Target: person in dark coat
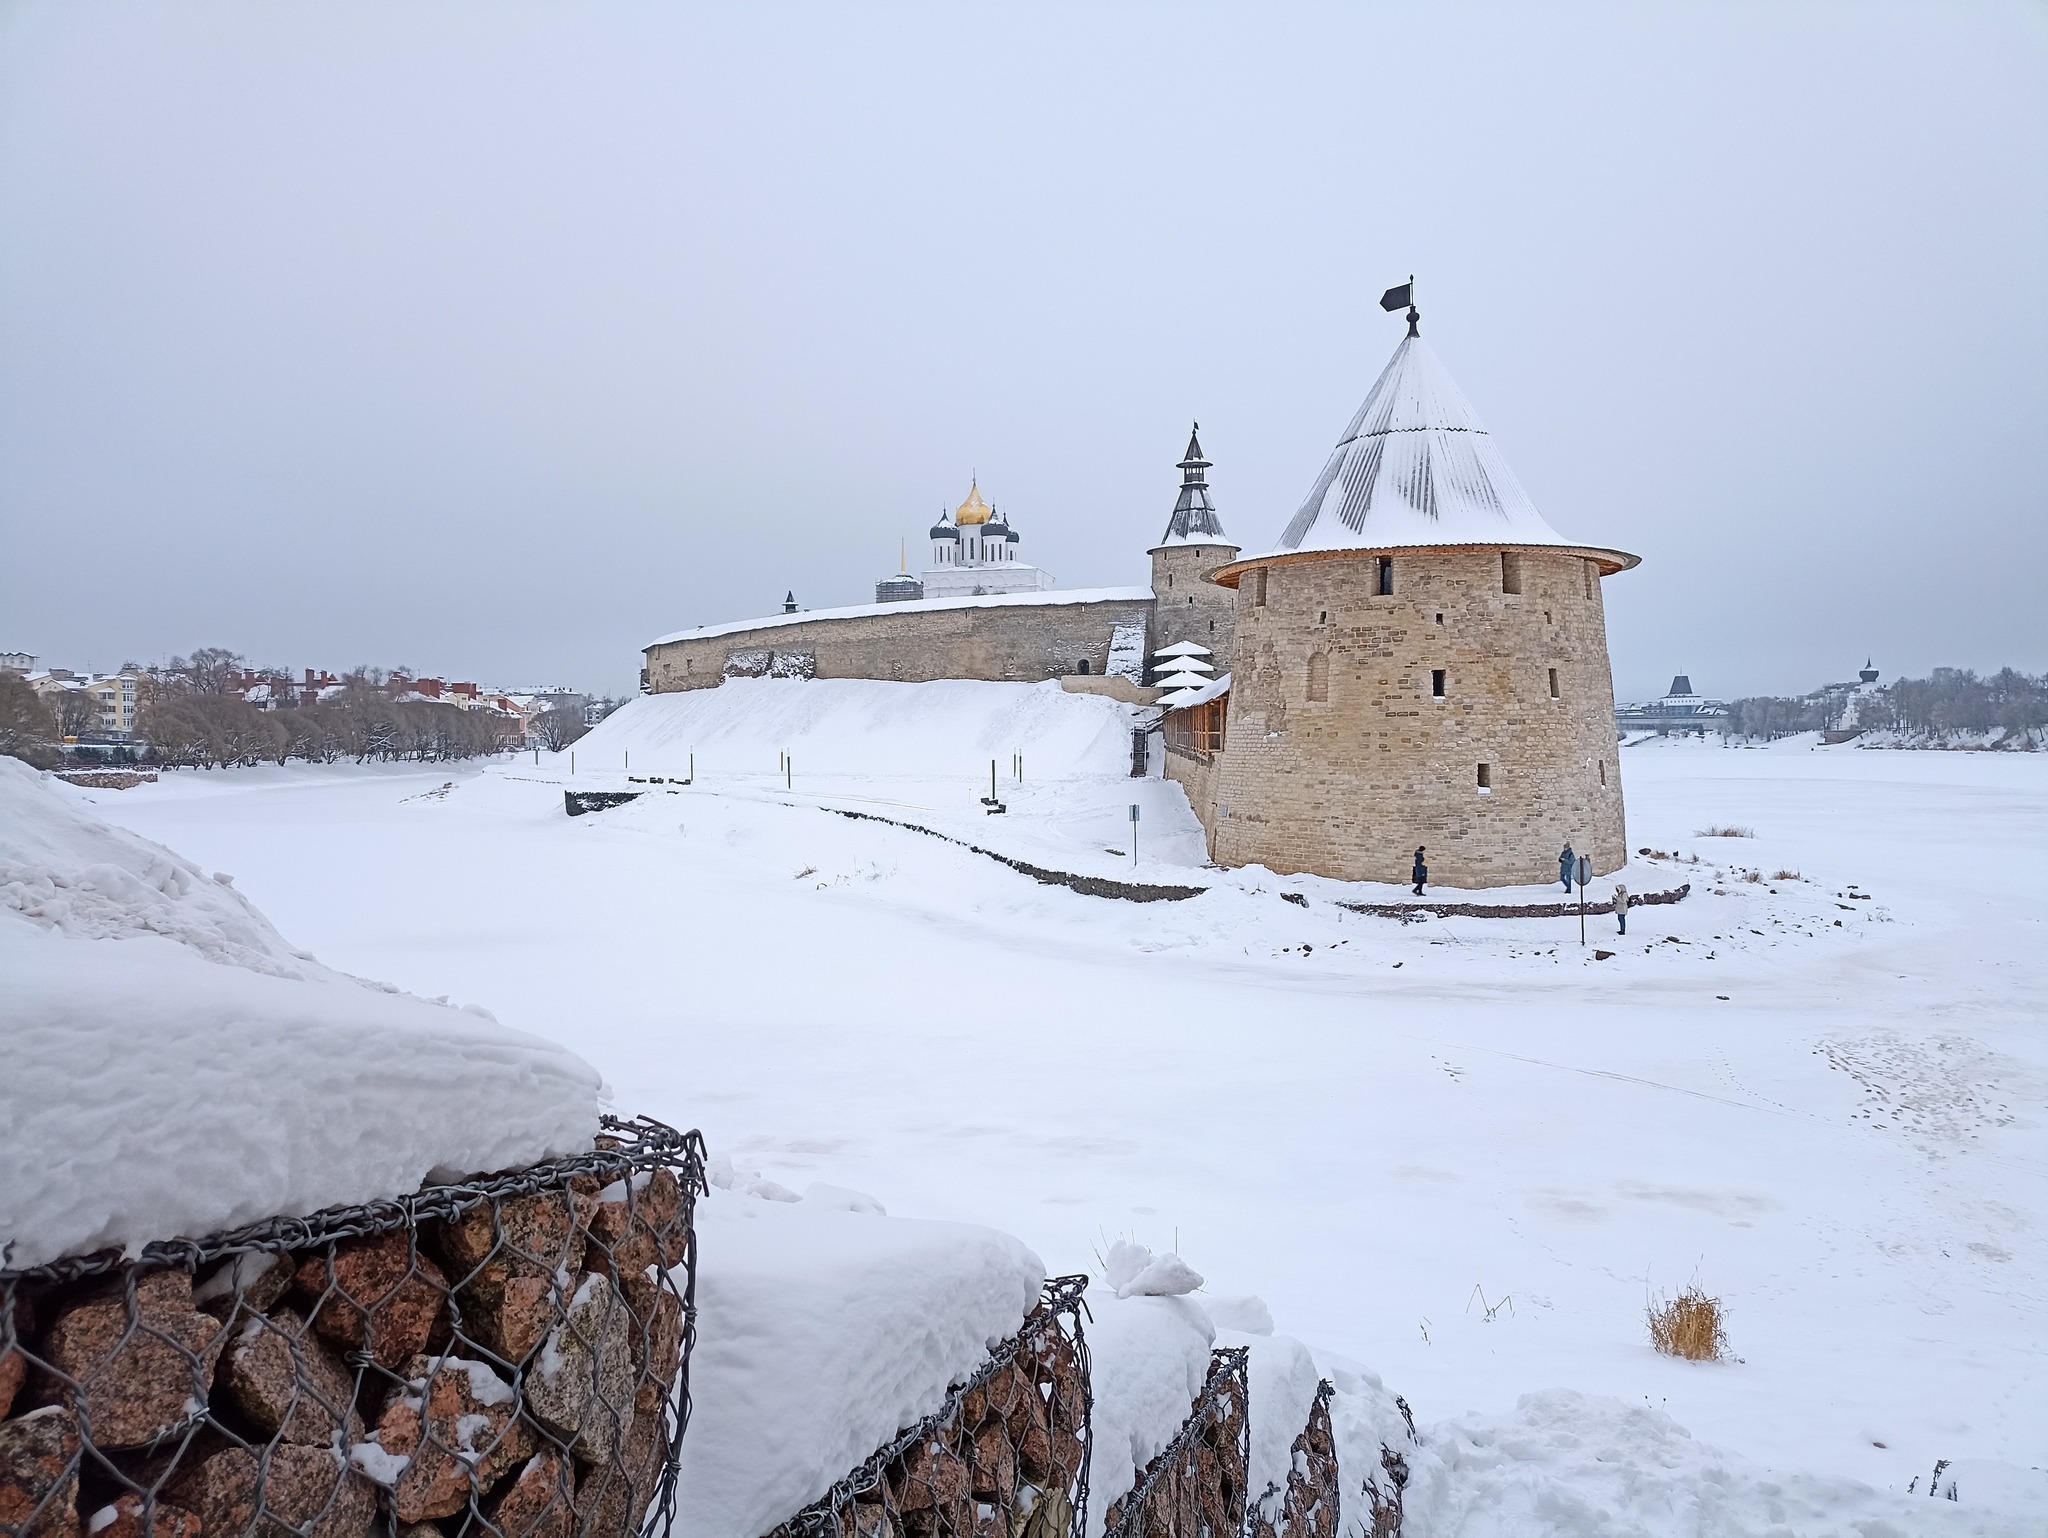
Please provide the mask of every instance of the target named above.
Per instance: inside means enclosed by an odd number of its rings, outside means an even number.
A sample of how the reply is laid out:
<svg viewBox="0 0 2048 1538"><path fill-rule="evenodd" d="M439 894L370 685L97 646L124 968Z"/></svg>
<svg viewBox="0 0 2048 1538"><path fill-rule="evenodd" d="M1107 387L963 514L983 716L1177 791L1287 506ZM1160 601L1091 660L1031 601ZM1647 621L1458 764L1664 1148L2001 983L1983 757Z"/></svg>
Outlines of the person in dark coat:
<svg viewBox="0 0 2048 1538"><path fill-rule="evenodd" d="M1414 895L1420 896L1425 895L1424 888L1428 878L1428 869L1425 862L1425 847L1418 846L1414 855L1412 874Z"/></svg>
<svg viewBox="0 0 2048 1538"><path fill-rule="evenodd" d="M1573 882L1574 869L1577 856L1568 841L1558 856L1560 880L1566 892L1570 892Z"/></svg>

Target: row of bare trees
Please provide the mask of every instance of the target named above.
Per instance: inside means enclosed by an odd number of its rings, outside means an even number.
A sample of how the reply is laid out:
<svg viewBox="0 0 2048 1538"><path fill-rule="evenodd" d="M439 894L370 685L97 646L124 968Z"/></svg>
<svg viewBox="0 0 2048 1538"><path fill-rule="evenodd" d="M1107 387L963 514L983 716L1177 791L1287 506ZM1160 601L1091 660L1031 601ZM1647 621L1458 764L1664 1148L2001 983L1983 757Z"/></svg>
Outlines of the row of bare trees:
<svg viewBox="0 0 2048 1538"><path fill-rule="evenodd" d="M170 765L214 767L298 759L313 762L434 761L480 757L520 746L521 724L496 715L437 702L392 699L373 690L348 688L328 699L287 710L262 711L234 694L150 690L139 717L137 735L148 742L157 761Z"/></svg>
<svg viewBox="0 0 2048 1538"><path fill-rule="evenodd" d="M1961 734L2024 733L2048 727L2048 675L2031 676L2008 667L1985 678L1968 669L1937 668L1925 679L1904 679L1855 697L1855 725L1867 729L1896 729L1910 738L1942 739ZM1832 730L1844 724L1851 698L1847 693L1824 691L1802 697L1750 697L1733 701L1719 729L1726 736L1773 738L1805 731Z"/></svg>

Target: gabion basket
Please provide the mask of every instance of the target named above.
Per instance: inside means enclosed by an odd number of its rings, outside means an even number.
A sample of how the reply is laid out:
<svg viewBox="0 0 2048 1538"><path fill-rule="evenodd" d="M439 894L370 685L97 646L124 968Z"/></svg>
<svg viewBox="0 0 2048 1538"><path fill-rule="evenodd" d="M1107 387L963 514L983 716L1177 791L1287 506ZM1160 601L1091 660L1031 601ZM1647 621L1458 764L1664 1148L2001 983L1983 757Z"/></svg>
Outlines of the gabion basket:
<svg viewBox="0 0 2048 1538"><path fill-rule="evenodd" d="M373 1203L267 1222L204 1239L155 1242L130 1259L111 1251L0 1274L0 1538L596 1538L667 1532L674 1518L677 1456L689 1415L688 1362L695 1335L694 1201L705 1190L702 1138L649 1120L607 1118L591 1153Z"/></svg>
<svg viewBox="0 0 2048 1538"><path fill-rule="evenodd" d="M766 1538L1084 1538L1092 1441L1089 1359L1080 1321L1086 1276L1050 1278L1039 1303L1016 1334L998 1345L971 1377L951 1390L940 1409L887 1442L822 1496L772 1531Z"/></svg>
<svg viewBox="0 0 2048 1538"><path fill-rule="evenodd" d="M1249 1461L1248 1348L1236 1347L1213 1350L1206 1380L1179 1432L1142 1471L1134 1488L1111 1506L1105 1515L1104 1538L1236 1538L1247 1529L1247 1485Z"/></svg>

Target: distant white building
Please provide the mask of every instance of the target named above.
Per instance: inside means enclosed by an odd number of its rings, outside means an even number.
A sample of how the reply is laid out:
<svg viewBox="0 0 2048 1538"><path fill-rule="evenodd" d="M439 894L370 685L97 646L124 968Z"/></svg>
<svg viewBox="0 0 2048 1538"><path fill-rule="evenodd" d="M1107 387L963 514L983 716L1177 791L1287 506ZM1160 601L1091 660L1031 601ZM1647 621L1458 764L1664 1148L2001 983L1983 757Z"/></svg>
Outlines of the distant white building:
<svg viewBox="0 0 2048 1538"><path fill-rule="evenodd" d="M915 593L906 582L892 582L890 598L883 598L878 585L878 600L887 601L916 598L941 599L1051 590L1055 581L1049 572L1020 560L1021 536L980 495L977 481L950 519L943 518L930 529L931 557Z"/></svg>
<svg viewBox="0 0 2048 1538"><path fill-rule="evenodd" d="M1688 675L1674 676L1667 694L1653 702L1618 705L1616 709L1617 726L1622 730L1654 730L1666 735L1672 732L1702 734L1727 716L1727 701L1701 695L1694 690Z"/></svg>

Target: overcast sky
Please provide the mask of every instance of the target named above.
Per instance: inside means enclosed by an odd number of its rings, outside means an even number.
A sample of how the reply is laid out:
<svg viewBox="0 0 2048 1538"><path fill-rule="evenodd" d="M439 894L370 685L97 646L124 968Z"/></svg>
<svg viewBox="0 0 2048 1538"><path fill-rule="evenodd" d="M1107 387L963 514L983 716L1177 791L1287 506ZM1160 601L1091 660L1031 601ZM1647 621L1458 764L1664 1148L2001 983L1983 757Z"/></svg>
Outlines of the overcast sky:
<svg viewBox="0 0 2048 1538"><path fill-rule="evenodd" d="M2048 669L2048 7L2038 4L895 7L303 3L57 4L7 6L0 41L0 646L99 669L217 643L292 668L375 663L492 682L628 689L655 634L770 611L790 588L807 607L862 602L973 474L1063 587L1140 583L1171 506L1189 420L1200 419L1224 526L1249 549L1270 547L1402 333L1376 297L1413 271L1428 337L1553 525L1569 537L1639 552L1643 566L1608 582L1610 641L1621 696L1656 695L1678 670L1712 694L1803 691L1874 658L1887 677L1940 665Z"/></svg>

